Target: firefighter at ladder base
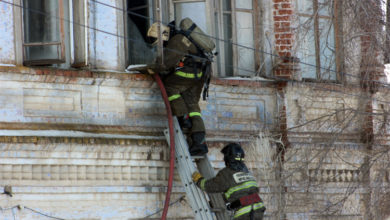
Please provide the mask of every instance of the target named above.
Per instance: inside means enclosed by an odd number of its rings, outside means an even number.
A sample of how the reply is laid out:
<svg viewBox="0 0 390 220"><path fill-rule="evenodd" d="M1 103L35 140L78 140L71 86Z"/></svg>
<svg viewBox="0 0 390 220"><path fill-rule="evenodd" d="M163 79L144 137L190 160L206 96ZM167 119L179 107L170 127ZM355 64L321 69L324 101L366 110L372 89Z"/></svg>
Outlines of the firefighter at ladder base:
<svg viewBox="0 0 390 220"><path fill-rule="evenodd" d="M223 153L226 167L219 171L216 177L207 180L198 172L193 173L192 178L198 187L209 193L223 193L225 201L227 202L227 209L233 211L234 215L233 220L261 220L266 209L261 198L258 194L259 188L253 175L249 171L243 161L245 156L244 152L240 145L236 143L230 143L222 149L221 153Z"/></svg>
<svg viewBox="0 0 390 220"><path fill-rule="evenodd" d="M148 31L148 37L158 38L158 24L163 30L163 40L167 40L164 44L163 65L158 72L162 75L162 80L168 95L173 114L178 117L179 123L184 133L187 133L187 140L189 144L189 151L192 156L198 156L206 154L209 151L205 141L205 126L201 116L201 111L198 103L203 89L203 99L205 100L211 73L212 51L216 45L187 17L180 22L180 30L176 30L174 22L171 22L169 26L164 26L155 22Z"/></svg>

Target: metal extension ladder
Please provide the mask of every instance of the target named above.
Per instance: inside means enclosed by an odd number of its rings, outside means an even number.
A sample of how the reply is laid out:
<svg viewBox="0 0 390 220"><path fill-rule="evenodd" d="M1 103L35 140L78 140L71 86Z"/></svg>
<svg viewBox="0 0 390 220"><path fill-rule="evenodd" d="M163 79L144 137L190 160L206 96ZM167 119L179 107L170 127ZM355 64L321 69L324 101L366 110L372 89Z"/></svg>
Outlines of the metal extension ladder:
<svg viewBox="0 0 390 220"><path fill-rule="evenodd" d="M173 117L175 137L175 145L176 167L186 192L190 205L194 212L196 220L214 220L214 214L217 220L225 220L230 219L229 214L225 207L225 203L220 193L209 193L207 194L197 187L195 183L192 180L192 173L196 171L195 163L201 175L207 179L215 177L215 172L208 159L208 155L191 157L188 148L187 142L182 132L176 117ZM167 128L164 133L169 145L169 131Z"/></svg>

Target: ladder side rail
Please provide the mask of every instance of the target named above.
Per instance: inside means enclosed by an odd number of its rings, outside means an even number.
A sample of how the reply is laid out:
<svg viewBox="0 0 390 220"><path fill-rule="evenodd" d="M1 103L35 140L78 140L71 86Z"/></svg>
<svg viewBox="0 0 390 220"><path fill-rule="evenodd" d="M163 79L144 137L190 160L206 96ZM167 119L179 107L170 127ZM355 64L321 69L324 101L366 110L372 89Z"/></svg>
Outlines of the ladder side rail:
<svg viewBox="0 0 390 220"><path fill-rule="evenodd" d="M193 182L191 177L193 172L196 170L195 166L188 151L188 146L179 126L176 118L174 118L176 153L175 151L177 167L181 179L183 184L191 206L195 213L195 218L201 220L213 220L213 216L210 208L204 194ZM166 137L169 143L169 131L165 130L164 132Z"/></svg>
<svg viewBox="0 0 390 220"><path fill-rule="evenodd" d="M188 182L187 182L194 191L194 199L198 202L200 209L199 211L203 214L207 216L201 219L213 219L211 210L205 196L204 192L195 185L192 180L192 173L197 170L196 169L195 165L193 162L188 150L188 145L181 130L176 117L174 118L175 136L175 141L179 143L180 143L179 149L177 152L181 154L183 160L181 161L186 162L186 166L182 167L187 171L188 171L187 175L185 175L185 177Z"/></svg>
<svg viewBox="0 0 390 220"><path fill-rule="evenodd" d="M206 219L207 212L211 212L211 211L208 206L205 206L207 203L206 199L204 198L203 193L193 182L191 177L192 173L196 170L195 166L190 158L190 156L185 154L189 152L188 151L185 147L187 143L181 138L180 134L179 133L176 137L175 142L180 143L177 152L177 160L179 161L179 165L178 169L180 169L183 174L181 178L184 185L185 183L185 187L189 188L191 191L192 198L196 204L195 206L200 215L204 217L202 219ZM175 131L177 135L177 133L179 131Z"/></svg>
<svg viewBox="0 0 390 220"><path fill-rule="evenodd" d="M202 199L206 193L213 207L213 208L221 210L214 213L217 218L217 220L221 220L230 219L230 215L226 209L225 201L220 193L207 193L196 187L196 189L202 194L197 195L202 195ZM196 169L188 150L188 145L180 128L180 126L176 117L174 117L173 121L175 132L179 138L174 140L178 144L180 140L180 146L178 146L183 154L187 156L186 159L193 169L190 170L190 177ZM196 166L200 173L207 179L215 177L215 171L210 162L207 154L200 159L196 159ZM209 211L211 211L211 209L208 205ZM191 184L192 182L192 178L190 178Z"/></svg>
<svg viewBox="0 0 390 220"><path fill-rule="evenodd" d="M189 166L189 164L185 163L185 159L179 160L180 156L182 156L182 153L176 153L176 159L177 169L187 196L190 205L193 210L195 215L195 219L200 220L205 219L209 219L205 213L204 214L202 205L206 201L202 202L198 194L199 194L196 190L197 187L188 180L188 176L190 176L190 170L191 169L185 168ZM181 151L180 147L180 143L177 139L175 140L176 144L176 152L180 152ZM169 136L168 131L165 131L166 136Z"/></svg>
<svg viewBox="0 0 390 220"><path fill-rule="evenodd" d="M222 210L219 212L215 212L215 214L218 220L230 219L229 218L231 217L226 209L226 204L223 198L221 193L208 193L208 196L210 200L213 207L213 208L220 209ZM207 155L204 158L196 161L197 166L199 170L206 179L209 179L215 177L215 171L210 162Z"/></svg>

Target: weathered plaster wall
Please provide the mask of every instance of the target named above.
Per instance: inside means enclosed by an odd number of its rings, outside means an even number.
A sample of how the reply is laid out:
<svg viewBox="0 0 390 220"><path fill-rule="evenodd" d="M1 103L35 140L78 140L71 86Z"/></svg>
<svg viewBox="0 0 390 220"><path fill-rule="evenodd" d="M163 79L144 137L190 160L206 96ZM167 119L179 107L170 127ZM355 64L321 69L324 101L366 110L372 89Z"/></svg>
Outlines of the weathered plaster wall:
<svg viewBox="0 0 390 220"><path fill-rule="evenodd" d="M41 70L26 69L24 73L10 73L2 70L0 77L1 84L0 91L0 98L4 104L0 108L0 121L10 123L58 123L79 125L83 124L105 126L124 126L142 130L146 132L159 131L165 126L165 110L160 93L153 81L148 77L124 74L111 74L84 72L58 71L47 69ZM235 132L245 135L273 123L275 103L271 88L264 87L257 83L260 87L247 87L237 84L232 86L216 85L211 87L208 102L200 101L206 125L210 131L222 134L222 131ZM77 77L77 73L83 73L88 77Z"/></svg>
<svg viewBox="0 0 390 220"><path fill-rule="evenodd" d="M346 144L342 143L325 144L321 145L314 142L311 144L305 144L293 143L290 150L286 153L286 163L284 163L286 188L286 212L289 219L327 219L331 218L344 219L361 219L363 210L362 198L365 191L363 185L363 175L359 168L364 164L365 149L364 145L357 143Z"/></svg>
<svg viewBox="0 0 390 220"><path fill-rule="evenodd" d="M141 75L82 71L74 71L47 69L15 68L7 67L2 70L0 76L0 128L0 172L1 186L8 185L14 186L14 197L4 195L0 207L9 207L22 205L66 219L134 219L146 216L163 207L168 175L168 147L162 133L166 126L165 108L158 89L150 77ZM272 85L266 82L260 82L229 80L215 80L211 86L209 100L200 102L208 133L207 137L210 148L209 155L216 169L223 168L222 156L219 151L229 140L248 142L264 128L272 129L274 122L276 105ZM192 218L191 210L183 200L170 209L169 216L181 219ZM25 209L21 210L14 209L16 217L32 219L41 219L41 217ZM176 173L172 201L183 195L180 180ZM12 217L12 212L5 212L4 216ZM267 193L266 186L263 186L262 193ZM258 170L252 160L254 171ZM261 178L261 171L256 175Z"/></svg>
<svg viewBox="0 0 390 220"><path fill-rule="evenodd" d="M26 206L54 216L69 219L133 219L145 217L162 207L167 178L168 162L168 149L161 131L166 127L165 109L156 84L147 76L115 73L16 67L0 67L0 192L5 184L13 185L14 197L0 194L0 207ZM346 85L333 85L322 83L285 83L283 105L277 105L278 96L272 83L241 80L231 80L217 79L213 81L208 102L200 102L207 129L207 137L210 148L209 156L217 170L224 166L219 150L229 141L245 141L244 148L248 153L248 165L258 178L267 208L266 216L273 219L282 208L286 219L337 218L324 210L333 210L333 205L347 193L352 192L341 207L338 219L361 219L365 211L363 203L368 194L362 180L368 176L359 171L368 155L360 134L365 123L362 118L367 99L359 88L360 42L355 32L345 25L346 37L345 48L345 75ZM94 69L122 70L124 55L123 39L122 12L100 4L89 2L88 31L89 66ZM383 182L373 181L372 185L389 183L388 155L386 151L389 141L386 113L388 109L388 93L384 89L374 96L374 131L376 135L373 155L381 154L380 160L369 170L373 180L383 178ZM267 37L278 39L277 48L281 55L290 56L291 34L290 21L293 10L290 0L276 0L261 4L277 6L272 15L265 12L264 16L278 19L276 31L279 35L268 32L274 24L264 23ZM0 26L0 64L15 64L15 53L22 54L17 48L22 44L16 40L12 7L0 3L0 14L3 22ZM281 177L275 160L277 151L274 145L265 150L258 144L253 147L250 142L263 131L273 131L284 126L279 126L281 106L285 107L287 137L290 144L285 152ZM14 209L1 211L0 218L40 219L44 218L26 209L21 210ZM180 219L192 219L191 211L184 200L172 206L169 213L170 217ZM176 174L172 202L184 194ZM300 77L291 77L291 69L280 69L277 76L293 79ZM108 0L103 2L120 8L118 1ZM375 193L381 193L374 190L370 196L375 203ZM274 143L281 143L277 131ZM379 199L385 205L387 200ZM282 188L273 188L279 184Z"/></svg>
<svg viewBox="0 0 390 220"><path fill-rule="evenodd" d="M322 133L335 134L335 133L354 134L361 132L361 112L365 109L361 109L361 103L367 99L362 98L363 94L359 90L354 87L350 87L334 84L336 85L330 85L314 83L294 83L287 90L287 103L288 107L287 116L287 120L289 131L294 132Z"/></svg>
<svg viewBox="0 0 390 220"><path fill-rule="evenodd" d="M103 4L96 2L89 2L88 7L89 35L88 39L89 49L89 65L95 69L114 70L122 71L125 69L124 60L125 55L124 52L125 48L123 43L125 38L123 23L123 12L117 8L123 8L119 1L111 0L107 0L103 2Z"/></svg>
<svg viewBox="0 0 390 220"><path fill-rule="evenodd" d="M289 146L286 152L283 167L283 173L281 180L286 184L285 201L285 212L288 219L362 219L368 217L367 206L368 204L373 214L372 218L383 219L380 215L385 212L381 210L386 201L385 196L381 195L388 185L389 181L388 152L387 106L388 99L386 89L382 89L378 94L374 95L373 113L366 112L365 105L372 99L354 86L342 85L344 86L306 83L302 84L296 83L287 88L287 123ZM366 133L363 127L368 123L362 119L368 116L373 116L375 139L373 143L374 148L372 152L364 139ZM367 202L368 197L371 201Z"/></svg>
<svg viewBox="0 0 390 220"><path fill-rule="evenodd" d="M14 26L12 21L13 19L13 9L12 5L4 3L0 3L0 13L1 17L0 24L0 34L1 32L0 39L0 65L9 64L15 64L15 58L14 37Z"/></svg>

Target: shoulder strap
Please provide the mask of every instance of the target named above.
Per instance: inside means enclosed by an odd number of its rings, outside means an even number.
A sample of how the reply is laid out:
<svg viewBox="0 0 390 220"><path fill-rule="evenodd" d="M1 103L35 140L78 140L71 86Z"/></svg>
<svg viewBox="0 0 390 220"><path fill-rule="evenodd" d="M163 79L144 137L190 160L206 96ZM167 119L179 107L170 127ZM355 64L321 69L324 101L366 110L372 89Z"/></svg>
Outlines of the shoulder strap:
<svg viewBox="0 0 390 220"><path fill-rule="evenodd" d="M211 66L211 62L209 61L207 61L205 66L206 67L202 68L204 80L204 84L202 96L202 99L205 100L208 98L208 94L209 86L211 79L212 71Z"/></svg>
<svg viewBox="0 0 390 220"><path fill-rule="evenodd" d="M185 31L184 30L184 35L188 38L190 38L190 35L197 26L194 22L190 27L190 28Z"/></svg>

